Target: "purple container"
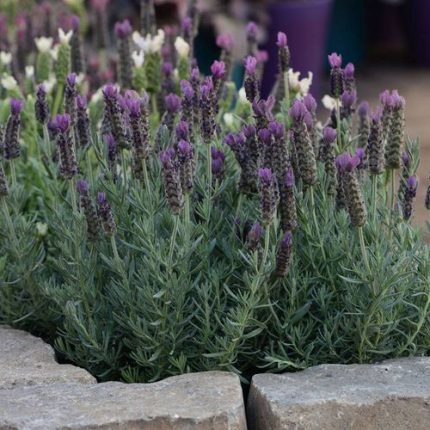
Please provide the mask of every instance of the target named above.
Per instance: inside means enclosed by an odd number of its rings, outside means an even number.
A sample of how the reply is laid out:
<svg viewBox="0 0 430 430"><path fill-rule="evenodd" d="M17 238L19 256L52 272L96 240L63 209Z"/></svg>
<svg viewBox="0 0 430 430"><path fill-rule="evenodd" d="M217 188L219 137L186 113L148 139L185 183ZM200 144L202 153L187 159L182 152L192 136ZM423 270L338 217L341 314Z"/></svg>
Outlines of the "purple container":
<svg viewBox="0 0 430 430"><path fill-rule="evenodd" d="M416 61L421 65L429 67L430 63L430 0L411 0L408 4L409 9L408 13L409 21L408 30L413 54Z"/></svg>
<svg viewBox="0 0 430 430"><path fill-rule="evenodd" d="M270 5L268 10L271 21L269 27L267 47L265 47L269 54L269 61L266 67L263 81L262 90L264 97L269 94L277 73L277 50L276 41L278 32L282 31L286 33L291 54L291 65L294 70L300 71L307 76L307 71L312 71L314 75L311 91L316 98L321 96L321 84L325 61L327 35L330 22L331 10L334 0L291 0L275 2Z"/></svg>

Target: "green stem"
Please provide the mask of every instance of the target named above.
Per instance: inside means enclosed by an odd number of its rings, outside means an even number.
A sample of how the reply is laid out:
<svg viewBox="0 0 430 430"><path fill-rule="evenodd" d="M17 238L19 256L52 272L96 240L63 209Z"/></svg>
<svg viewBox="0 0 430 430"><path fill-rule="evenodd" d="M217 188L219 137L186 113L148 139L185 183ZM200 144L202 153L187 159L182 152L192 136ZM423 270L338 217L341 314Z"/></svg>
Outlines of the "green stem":
<svg viewBox="0 0 430 430"><path fill-rule="evenodd" d="M123 191L125 194L125 191L127 183L127 179L126 168L127 170L126 162L125 151L124 148L121 152L121 157L123 176Z"/></svg>
<svg viewBox="0 0 430 430"><path fill-rule="evenodd" d="M318 223L316 215L315 204L314 192L314 188L312 185L309 189L311 209L313 220L317 234L318 239L323 256L324 260L326 259L325 251L323 245Z"/></svg>
<svg viewBox="0 0 430 430"><path fill-rule="evenodd" d="M288 71L287 71L283 73L284 85L284 89L285 93L284 95L285 99L285 103L288 109L290 105L290 101L289 84Z"/></svg>
<svg viewBox="0 0 430 430"><path fill-rule="evenodd" d="M361 251L364 262L367 270L370 275L371 272L368 258L367 251L365 245L363 231L363 227L361 226L358 227L358 232L360 244Z"/></svg>
<svg viewBox="0 0 430 430"><path fill-rule="evenodd" d="M9 161L11 180L12 188L15 189L17 185L17 180L15 163L13 159Z"/></svg>
<svg viewBox="0 0 430 430"><path fill-rule="evenodd" d="M57 87L57 91L56 94L52 111L52 117L54 117L59 111L63 96L64 88L64 84L60 83L59 83Z"/></svg>
<svg viewBox="0 0 430 430"><path fill-rule="evenodd" d="M376 219L377 198L378 176L376 175L371 175L372 189L371 198L372 218L372 222L375 223Z"/></svg>
<svg viewBox="0 0 430 430"><path fill-rule="evenodd" d="M212 162L211 147L208 143L207 145L207 171L208 185L208 189L209 195L211 195L212 185Z"/></svg>
<svg viewBox="0 0 430 430"><path fill-rule="evenodd" d="M338 98L336 98L336 113L337 133L337 139L338 151L343 151L342 144L341 126L340 107L340 102Z"/></svg>
<svg viewBox="0 0 430 430"><path fill-rule="evenodd" d="M168 261L168 266L169 270L172 266L173 254L174 251L179 224L179 217L178 215L174 215L174 227L171 239Z"/></svg>
<svg viewBox="0 0 430 430"><path fill-rule="evenodd" d="M114 255L114 257L118 264L122 263L121 262L121 261L118 251L116 243L116 240L115 235L112 235L110 238L112 250Z"/></svg>
<svg viewBox="0 0 430 430"><path fill-rule="evenodd" d="M52 157L52 153L48 129L47 124L44 124L43 127L43 135L46 152L48 156L48 160L51 161Z"/></svg>
<svg viewBox="0 0 430 430"><path fill-rule="evenodd" d="M9 209L6 202L6 198L2 197L4 198L0 198L2 205L4 216L9 233L12 239L12 242L15 248L16 253L18 250L18 241L15 229L9 211Z"/></svg>
<svg viewBox="0 0 430 430"><path fill-rule="evenodd" d="M76 182L75 177L69 181L70 191L71 204L73 213L76 217L78 214L77 198L76 191Z"/></svg>
<svg viewBox="0 0 430 430"><path fill-rule="evenodd" d="M265 238L264 243L265 243L263 256L258 276L259 279L260 277L266 264L267 259L269 251L270 239L270 237L271 223L265 226Z"/></svg>
<svg viewBox="0 0 430 430"><path fill-rule="evenodd" d="M185 202L184 213L185 229L187 236L187 244L190 240L191 234L191 228L190 209L190 195L189 193L185 193Z"/></svg>
<svg viewBox="0 0 430 430"><path fill-rule="evenodd" d="M144 179L145 188L148 192L150 188L150 183L149 178L147 166L146 159L143 159L142 164Z"/></svg>

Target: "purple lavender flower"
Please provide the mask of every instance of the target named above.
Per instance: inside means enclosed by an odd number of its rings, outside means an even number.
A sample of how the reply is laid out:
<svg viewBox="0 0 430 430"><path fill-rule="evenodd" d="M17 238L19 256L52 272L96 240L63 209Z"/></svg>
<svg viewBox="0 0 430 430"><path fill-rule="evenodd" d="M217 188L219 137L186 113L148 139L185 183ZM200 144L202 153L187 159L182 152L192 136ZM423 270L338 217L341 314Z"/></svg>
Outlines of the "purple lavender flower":
<svg viewBox="0 0 430 430"><path fill-rule="evenodd" d="M201 114L200 118L201 122L201 128L203 140L206 144L210 144L216 130L215 115L216 110L213 105L213 99L214 89L212 79L208 77L203 83L200 88L200 102Z"/></svg>
<svg viewBox="0 0 430 430"><path fill-rule="evenodd" d="M42 84L37 87L35 106L35 114L37 121L41 124L47 124L49 117L49 106L46 97L46 87Z"/></svg>
<svg viewBox="0 0 430 430"><path fill-rule="evenodd" d="M283 74L288 71L290 60L290 52L288 47L287 38L286 34L282 32L278 32L277 39L278 52L279 70L282 76L279 76L283 78Z"/></svg>
<svg viewBox="0 0 430 430"><path fill-rule="evenodd" d="M331 93L333 97L338 98L343 93L345 84L344 79L344 72L341 68L342 64L342 56L335 53L328 56L330 66L331 66L330 80L331 86Z"/></svg>
<svg viewBox="0 0 430 430"><path fill-rule="evenodd" d="M271 168L260 168L258 171L258 175L260 183L260 203L261 217L264 226L270 224L273 219L274 215L276 211L276 207L277 203L275 183L275 177L272 172Z"/></svg>
<svg viewBox="0 0 430 430"><path fill-rule="evenodd" d="M108 166L114 182L115 182L117 178L116 165L117 165L118 151L117 143L112 135L107 135L106 138L107 150Z"/></svg>
<svg viewBox="0 0 430 430"><path fill-rule="evenodd" d="M218 36L217 35L216 43L219 48L223 49L226 53L230 54L233 48L234 44L233 38L231 34L227 33L226 34L222 34Z"/></svg>
<svg viewBox="0 0 430 430"><path fill-rule="evenodd" d="M115 23L115 28L114 28L116 36L121 39L124 39L130 36L132 32L132 28L130 22L126 19L125 21Z"/></svg>
<svg viewBox="0 0 430 430"><path fill-rule="evenodd" d="M120 84L122 88L131 88L132 84L132 63L130 41L130 36L132 32L132 28L128 20L123 20L125 21L115 23L115 33L118 38L119 64L119 78Z"/></svg>
<svg viewBox="0 0 430 430"><path fill-rule="evenodd" d="M166 199L173 214L178 215L181 211L184 205L184 198L180 175L179 166L177 161L175 158L176 154L173 148L170 148L160 153L160 158L162 165L163 179Z"/></svg>
<svg viewBox="0 0 430 430"><path fill-rule="evenodd" d="M177 153L179 164L181 182L182 188L185 193L189 193L192 191L194 184L194 150L192 144L186 140L182 139L178 142L177 149Z"/></svg>
<svg viewBox="0 0 430 430"><path fill-rule="evenodd" d="M10 115L7 122L3 140L4 158L7 160L11 160L19 157L20 155L19 133L21 121L21 112L24 105L24 101L17 99L11 99L10 104Z"/></svg>
<svg viewBox="0 0 430 430"><path fill-rule="evenodd" d="M72 179L77 173L77 164L72 139L70 134L71 128L71 122L70 115L66 114L58 115L54 118L54 125L57 131L56 138L56 142L58 147L60 159L60 174L65 179Z"/></svg>
<svg viewBox="0 0 430 430"><path fill-rule="evenodd" d="M295 122L300 122L304 120L306 115L308 111L305 105L302 101L296 99L289 110L289 113L292 118Z"/></svg>
<svg viewBox="0 0 430 430"><path fill-rule="evenodd" d="M272 112L275 102L274 97L270 96L266 100L262 99L257 100L256 98L252 103L252 108L255 115L256 122L257 126L257 129L259 129L267 127L269 122L273 120L273 116Z"/></svg>
<svg viewBox="0 0 430 430"><path fill-rule="evenodd" d="M357 95L355 90L349 91L350 90L346 90L342 93L341 98L342 107L341 110L341 114L342 118L350 118L350 117L354 111L354 107L357 99Z"/></svg>
<svg viewBox="0 0 430 430"><path fill-rule="evenodd" d="M275 272L277 276L282 277L287 276L290 266L291 262L292 246L292 233L288 230L284 235L279 245L276 258L276 267Z"/></svg>
<svg viewBox="0 0 430 430"><path fill-rule="evenodd" d="M352 91L356 91L355 74L355 68L353 63L348 63L345 67L344 69L345 87L346 90L352 92Z"/></svg>
<svg viewBox="0 0 430 430"><path fill-rule="evenodd" d="M115 219L114 219L111 206L108 201L105 192L98 192L97 197L97 213L101 220L103 224L103 228L107 236L113 236L115 233L117 228L116 227Z"/></svg>
<svg viewBox="0 0 430 430"><path fill-rule="evenodd" d="M81 148L86 148L90 143L90 123L87 108L87 101L85 97L78 95L76 98L77 114L76 131L78 143Z"/></svg>
<svg viewBox="0 0 430 430"><path fill-rule="evenodd" d="M321 152L321 157L324 164L325 171L326 175L327 193L330 195L334 195L336 191L336 179L335 150L335 144L337 136L336 130L330 127L325 127L323 130L323 134Z"/></svg>
<svg viewBox="0 0 430 430"><path fill-rule="evenodd" d="M172 114L176 114L179 110L181 105L181 100L176 94L172 93L168 95L167 95L165 99L166 107L167 111Z"/></svg>
<svg viewBox="0 0 430 430"><path fill-rule="evenodd" d="M65 113L69 114L71 123L73 126L76 122L76 117L77 113L76 108L76 103L77 91L76 87L77 77L75 73L72 73L67 76L66 80L66 84L64 92L64 109Z"/></svg>
<svg viewBox="0 0 430 430"><path fill-rule="evenodd" d="M92 242L96 242L99 236L98 232L99 228L99 222L96 210L94 206L93 202L89 193L89 188L88 183L84 180L78 180L76 186L77 191L79 195L80 206L84 213L86 219L87 227L87 233L88 239Z"/></svg>
<svg viewBox="0 0 430 430"><path fill-rule="evenodd" d="M382 110L378 107L371 115L371 121L369 138L367 148L366 146L367 157L369 168L369 172L376 175L382 173L384 166L384 144L383 139L381 119L382 115Z"/></svg>
<svg viewBox="0 0 430 430"><path fill-rule="evenodd" d="M102 91L104 96L105 106L107 116L112 133L115 140L118 144L120 148L125 148L129 146L127 140L125 126L121 108L119 102L119 93L116 87L111 84L109 84L104 87Z"/></svg>
<svg viewBox="0 0 430 430"><path fill-rule="evenodd" d="M225 74L225 66L224 62L215 60L211 66L211 70L213 77L214 80L222 80Z"/></svg>
<svg viewBox="0 0 430 430"><path fill-rule="evenodd" d="M367 147L370 131L369 108L369 103L366 101L362 101L359 105L357 109L359 117L358 133L359 135L358 146L362 148L366 148Z"/></svg>
<svg viewBox="0 0 430 430"><path fill-rule="evenodd" d="M392 101L390 127L387 136L387 140L385 150L385 163L387 168L392 169L398 169L400 166L401 153L405 143L405 110L404 112L405 102L404 98L399 95L398 91L394 90L391 94L391 103Z"/></svg>
<svg viewBox="0 0 430 430"><path fill-rule="evenodd" d="M248 44L248 54L252 56L255 52L257 48L257 38L258 28L255 22L249 22L246 27L247 40Z"/></svg>
<svg viewBox="0 0 430 430"><path fill-rule="evenodd" d="M224 167L225 161L225 155L222 151L217 149L217 148L213 146L211 147L212 169L212 173L214 177L214 179L216 179L220 181L223 179L225 166Z"/></svg>
<svg viewBox="0 0 430 430"><path fill-rule="evenodd" d="M259 83L256 75L257 63L256 58L252 56L248 56L244 61L245 71L245 77L244 86L247 98L251 103L255 100L259 98Z"/></svg>
<svg viewBox="0 0 430 430"><path fill-rule="evenodd" d="M187 122L183 120L180 120L176 126L176 138L179 140L177 141L182 140L187 141L189 138L189 126Z"/></svg>
<svg viewBox="0 0 430 430"><path fill-rule="evenodd" d="M409 176L406 182L406 186L405 193L403 199L402 205L403 211L403 216L405 220L409 220L411 218L413 211L413 202L416 196L418 185L418 180L416 176Z"/></svg>
<svg viewBox="0 0 430 430"><path fill-rule="evenodd" d="M326 126L323 130L323 139L324 143L329 144L331 144L335 142L337 137L337 133L336 129Z"/></svg>
<svg viewBox="0 0 430 430"><path fill-rule="evenodd" d="M360 155L355 153L354 157L347 153L339 155L336 159L336 165L340 174L339 177L343 191L346 205L350 218L352 226L362 227L365 223L367 218L367 212L362 194L355 170L361 161Z"/></svg>
<svg viewBox="0 0 430 430"><path fill-rule="evenodd" d="M261 240L263 236L264 232L264 230L259 222L255 222L246 237L246 247L252 252L259 251L261 247Z"/></svg>

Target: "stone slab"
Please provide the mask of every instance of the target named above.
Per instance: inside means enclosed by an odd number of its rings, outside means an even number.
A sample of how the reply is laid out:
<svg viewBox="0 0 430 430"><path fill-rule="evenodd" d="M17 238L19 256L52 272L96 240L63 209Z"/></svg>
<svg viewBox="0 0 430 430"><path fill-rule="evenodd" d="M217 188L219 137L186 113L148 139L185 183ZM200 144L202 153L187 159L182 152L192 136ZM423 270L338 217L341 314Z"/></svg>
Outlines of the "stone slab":
<svg viewBox="0 0 430 430"><path fill-rule="evenodd" d="M307 430L426 430L430 429L430 357L390 360L374 365L321 365L299 372L279 375L273 374L260 374L253 377L247 408L248 425L251 430L278 430L282 429Z"/></svg>
<svg viewBox="0 0 430 430"><path fill-rule="evenodd" d="M110 382L93 385L73 383L32 386L23 386L7 390L0 390L0 430L67 430L113 429L120 430L246 430L246 423L241 386L238 376L223 372L205 372L171 377L159 382L150 384L125 384L118 382Z"/></svg>
<svg viewBox="0 0 430 430"><path fill-rule="evenodd" d="M20 386L40 384L49 384L63 382L77 382L85 384L92 384L96 382L95 378L86 371L78 367L64 364L59 364L56 360L53 348L42 340L26 332L14 329L7 326L0 326L0 389L10 388Z"/></svg>

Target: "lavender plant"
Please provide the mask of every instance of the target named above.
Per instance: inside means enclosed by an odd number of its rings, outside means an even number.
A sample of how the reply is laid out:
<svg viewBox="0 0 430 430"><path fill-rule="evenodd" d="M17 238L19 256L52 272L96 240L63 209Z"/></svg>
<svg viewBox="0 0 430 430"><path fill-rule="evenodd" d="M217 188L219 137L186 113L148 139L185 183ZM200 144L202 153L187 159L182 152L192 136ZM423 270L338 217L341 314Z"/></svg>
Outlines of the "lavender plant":
<svg viewBox="0 0 430 430"><path fill-rule="evenodd" d="M228 35L218 39L223 58L213 64L211 77L201 77L189 45L196 33L196 8L184 23L177 43L154 28L153 2L143 0L142 34L134 33L127 22L116 26L120 52L120 86L105 82L103 76L69 74L69 64L76 73L82 64L98 69L91 61L79 61L80 37L63 31L57 58L49 54L53 41L39 40L35 81L32 86L8 72L0 103L1 144L0 175L0 322L23 327L45 336L66 359L88 369L101 380L150 381L185 372L218 369L234 371L246 381L254 372L292 370L324 362L370 362L385 358L429 353L430 255L419 230L411 224L417 188L418 143L404 138L404 101L395 91L383 93L382 108L361 102L352 64L343 67L340 55L330 55L332 107L329 117L321 124L316 119L316 102L309 92L309 79L299 81L289 62L290 52L285 34L278 37L280 75L274 97L261 99L256 24L249 25L244 88L231 101L229 77L232 43ZM400 178L398 191L382 181L383 172ZM106 24L101 1L93 2L96 22ZM97 35L97 48L105 47L106 36ZM72 31L83 30L74 17ZM100 64L106 63L106 52L100 51ZM25 60L31 61L35 53L27 52ZM139 59L132 68L130 57ZM39 60L47 54L51 62Z"/></svg>

